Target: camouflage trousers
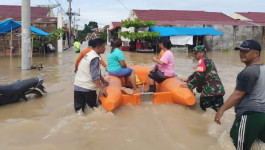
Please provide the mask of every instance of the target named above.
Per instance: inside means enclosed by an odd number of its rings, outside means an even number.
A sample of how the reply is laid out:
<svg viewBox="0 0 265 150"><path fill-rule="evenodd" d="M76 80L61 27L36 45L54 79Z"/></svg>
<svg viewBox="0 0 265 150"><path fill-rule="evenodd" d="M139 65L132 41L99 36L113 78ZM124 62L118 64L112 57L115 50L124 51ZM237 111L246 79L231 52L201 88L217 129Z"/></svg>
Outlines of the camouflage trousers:
<svg viewBox="0 0 265 150"><path fill-rule="evenodd" d="M210 107L213 109L217 112L222 105L223 105L223 95L221 95L217 96L203 97L200 97L200 107L205 111L207 110L205 109Z"/></svg>

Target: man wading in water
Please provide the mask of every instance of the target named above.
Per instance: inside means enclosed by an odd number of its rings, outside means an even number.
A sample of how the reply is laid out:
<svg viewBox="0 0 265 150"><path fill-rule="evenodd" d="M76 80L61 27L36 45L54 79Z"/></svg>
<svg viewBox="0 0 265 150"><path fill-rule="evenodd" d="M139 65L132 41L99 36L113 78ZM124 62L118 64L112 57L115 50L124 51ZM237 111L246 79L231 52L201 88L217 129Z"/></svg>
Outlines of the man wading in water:
<svg viewBox="0 0 265 150"><path fill-rule="evenodd" d="M223 85L219 76L217 72L217 70L213 61L206 56L206 52L205 49L203 49L202 45L198 45L194 51L194 57L199 61L197 66L197 70L191 75L188 78L188 79L184 81L188 83L186 84L182 84L181 87L189 87L192 91L195 87L197 91L196 92L201 93L200 100L200 105L203 110L205 111L207 110L205 109L210 107L216 111L223 105L223 96L225 93Z"/></svg>
<svg viewBox="0 0 265 150"><path fill-rule="evenodd" d="M233 125L230 131L230 135L237 150L250 150L253 143L257 138L265 143L265 66L260 61L261 46L257 41L251 40L247 40L242 43L240 47L236 47L235 50L240 50L240 59L246 66L243 71L240 72L237 77L237 81L235 90L224 104L218 111L215 116L215 122L221 124L220 120L224 112L233 106L235 106L236 117Z"/></svg>

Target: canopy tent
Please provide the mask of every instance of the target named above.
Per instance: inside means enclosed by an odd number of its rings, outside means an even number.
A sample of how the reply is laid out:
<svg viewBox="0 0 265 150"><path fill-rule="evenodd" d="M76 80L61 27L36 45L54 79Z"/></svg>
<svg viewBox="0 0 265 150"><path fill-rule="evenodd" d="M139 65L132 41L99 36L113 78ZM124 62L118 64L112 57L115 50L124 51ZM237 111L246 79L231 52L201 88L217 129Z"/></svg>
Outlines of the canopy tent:
<svg viewBox="0 0 265 150"><path fill-rule="evenodd" d="M211 35L224 35L224 34L218 31L212 27L151 27L150 26L149 31L152 31L159 32L161 37L168 36L186 35L193 36Z"/></svg>
<svg viewBox="0 0 265 150"><path fill-rule="evenodd" d="M5 21L0 23L0 36L3 36L21 27L21 23L15 21L10 19L10 20ZM50 34L43 31L37 28L31 26L31 32L33 32L39 35L44 36L50 36Z"/></svg>

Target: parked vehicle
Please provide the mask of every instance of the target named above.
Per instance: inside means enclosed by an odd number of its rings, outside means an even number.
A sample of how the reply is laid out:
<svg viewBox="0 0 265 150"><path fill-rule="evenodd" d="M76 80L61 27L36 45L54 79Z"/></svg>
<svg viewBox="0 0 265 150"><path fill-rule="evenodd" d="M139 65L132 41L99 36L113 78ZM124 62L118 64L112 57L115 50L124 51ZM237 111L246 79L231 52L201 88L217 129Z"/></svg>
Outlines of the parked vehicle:
<svg viewBox="0 0 265 150"><path fill-rule="evenodd" d="M23 100L28 101L30 95L34 95L40 97L45 93L48 93L45 91L45 87L42 85L45 79L44 76L46 75L40 75L35 78L31 78L23 80L20 80L8 85L0 85L0 106L3 105L20 101L21 100Z"/></svg>

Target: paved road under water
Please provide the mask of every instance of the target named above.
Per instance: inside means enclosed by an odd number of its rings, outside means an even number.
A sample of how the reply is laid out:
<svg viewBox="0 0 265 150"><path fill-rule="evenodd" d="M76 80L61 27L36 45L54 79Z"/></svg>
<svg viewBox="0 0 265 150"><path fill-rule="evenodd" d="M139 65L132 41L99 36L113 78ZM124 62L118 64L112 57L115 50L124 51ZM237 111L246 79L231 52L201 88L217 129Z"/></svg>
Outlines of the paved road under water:
<svg viewBox="0 0 265 150"><path fill-rule="evenodd" d="M123 106L112 112L107 112L101 107L94 110L86 109L84 115L78 115L74 112L73 105L73 99L74 63L77 56L74 50L70 49L59 54L55 53L44 55L36 55L33 57L32 64L43 64L46 68L39 70L23 70L19 69L21 60L17 55L12 58L6 57L0 57L0 85L11 83L17 80L30 78L43 73L51 76L43 83L49 93L41 98L32 98L32 100L27 102L21 102L0 107L0 150L55 150L85 150L89 149L94 150L145 150L149 149L156 150L223 150L233 150L234 148L229 136L230 128L234 119L234 113L233 108L227 111L222 119L222 125L218 125L213 121L215 113L213 110L209 109L205 112L200 109L198 102L192 107L183 106L175 104L159 104L145 103L139 106ZM231 94L235 87L236 75L245 67L240 61L238 52L232 50L230 51L221 51L207 52L208 56L214 60L226 91L225 100ZM185 52L178 52L174 51L176 74L181 77L186 77L192 73L196 68L197 61L193 60L193 55ZM157 55L140 53L124 52L125 58L128 65L152 65L152 57ZM257 150L265 150L265 144L260 145L255 143L252 149ZM107 51L103 55L103 59L107 61L107 55L110 49L107 45ZM264 54L262 54L263 63L265 59Z"/></svg>

